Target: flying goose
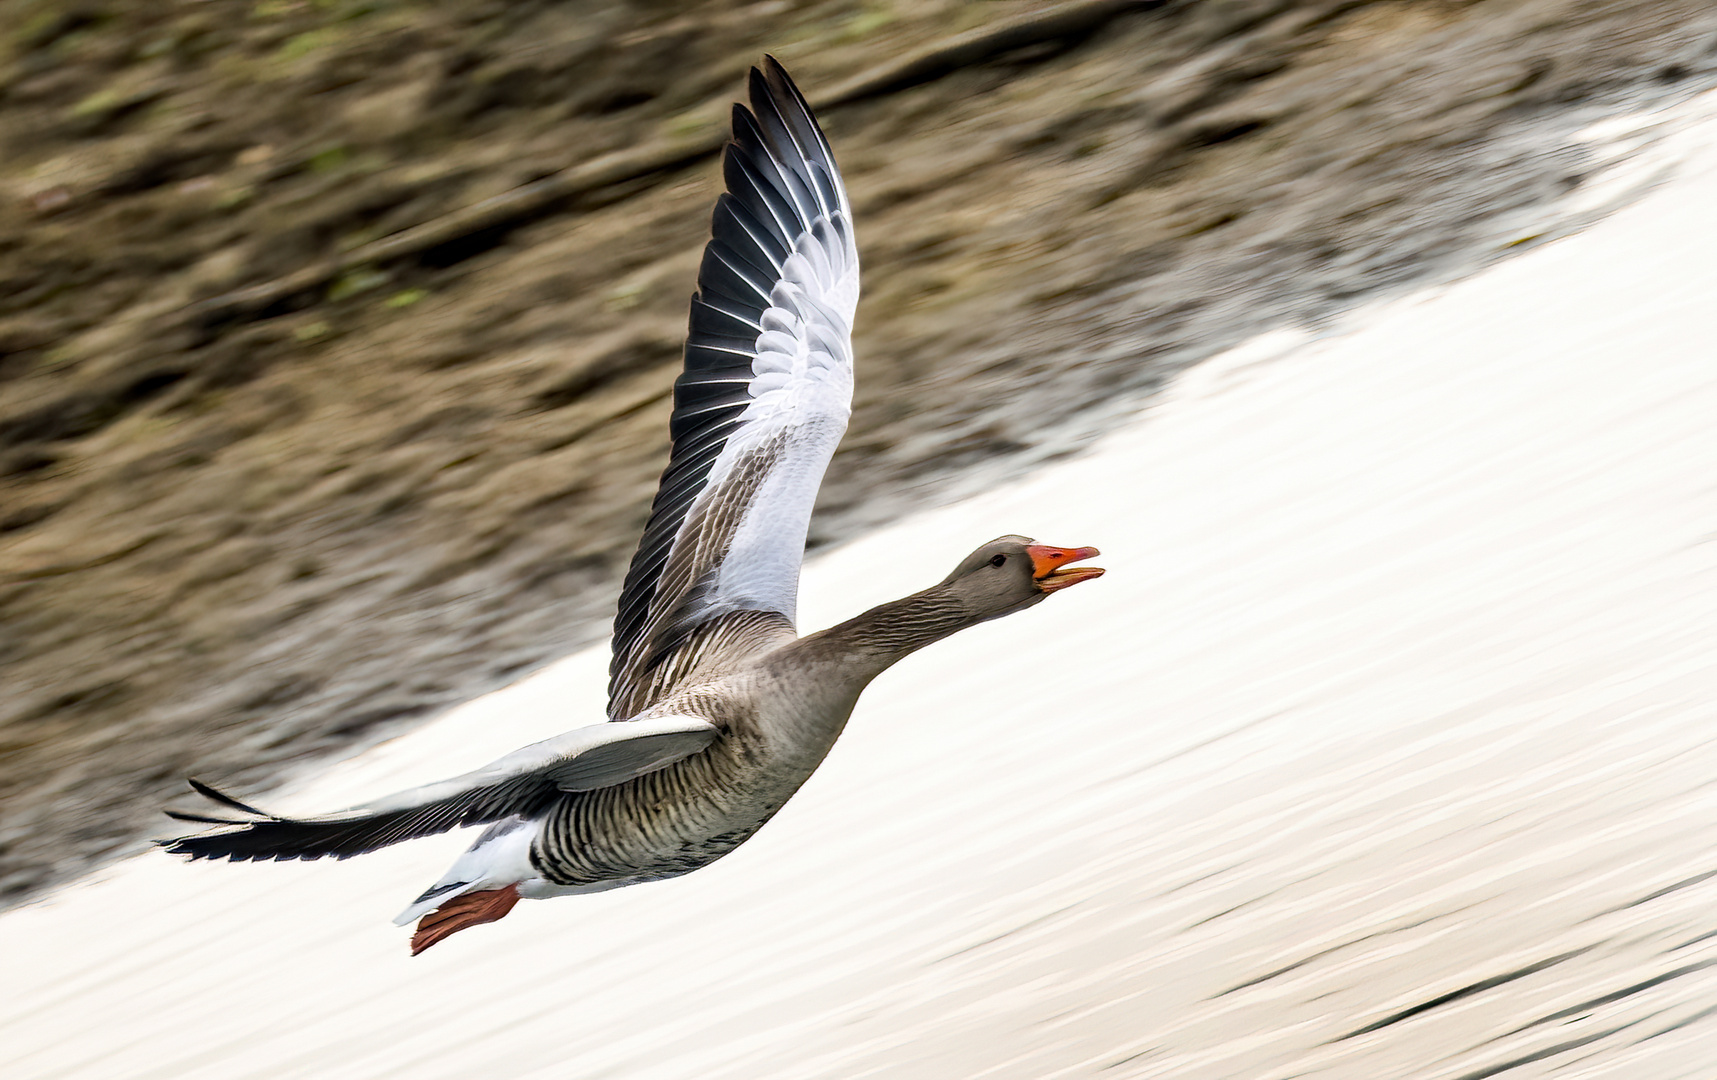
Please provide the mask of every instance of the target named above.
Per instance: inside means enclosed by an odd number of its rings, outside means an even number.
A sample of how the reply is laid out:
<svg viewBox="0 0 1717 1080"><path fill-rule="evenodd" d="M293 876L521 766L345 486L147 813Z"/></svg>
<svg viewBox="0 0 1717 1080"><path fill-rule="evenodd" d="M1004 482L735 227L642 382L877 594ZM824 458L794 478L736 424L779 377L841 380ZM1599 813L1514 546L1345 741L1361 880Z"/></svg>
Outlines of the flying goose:
<svg viewBox="0 0 1717 1080"><path fill-rule="evenodd" d="M675 383L671 457L619 600L610 672L608 720L528 746L481 769L324 816L287 819L266 813L192 779L192 788L224 809L219 813L171 812L173 818L220 827L162 843L168 851L199 859L343 859L408 839L478 824L489 826L448 872L396 918L399 926L421 919L410 944L414 955L461 929L502 918L518 900L598 891L682 875L719 859L750 837L779 810L825 758L866 685L900 658L964 628L1024 609L1104 570L1070 565L1099 554L1094 548L1059 548L1008 535L979 547L937 585L801 639L794 629L797 587L813 500L850 414L853 370L850 328L859 292L859 267L848 198L825 137L787 72L771 57L749 76L750 110L736 103L723 165L727 191L719 197L692 302L683 373Z"/></svg>

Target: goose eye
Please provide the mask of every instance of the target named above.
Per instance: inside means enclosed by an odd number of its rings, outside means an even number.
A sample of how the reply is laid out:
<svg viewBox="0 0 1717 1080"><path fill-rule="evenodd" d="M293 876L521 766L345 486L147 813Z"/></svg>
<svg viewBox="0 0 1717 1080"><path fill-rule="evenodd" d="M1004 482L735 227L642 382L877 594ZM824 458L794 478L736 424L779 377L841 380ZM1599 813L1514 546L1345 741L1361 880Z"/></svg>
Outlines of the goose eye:
<svg viewBox="0 0 1717 1080"><path fill-rule="evenodd" d="M997 567L1000 567L1006 563L1006 556L1002 554L997 554L989 560L990 565Z"/></svg>

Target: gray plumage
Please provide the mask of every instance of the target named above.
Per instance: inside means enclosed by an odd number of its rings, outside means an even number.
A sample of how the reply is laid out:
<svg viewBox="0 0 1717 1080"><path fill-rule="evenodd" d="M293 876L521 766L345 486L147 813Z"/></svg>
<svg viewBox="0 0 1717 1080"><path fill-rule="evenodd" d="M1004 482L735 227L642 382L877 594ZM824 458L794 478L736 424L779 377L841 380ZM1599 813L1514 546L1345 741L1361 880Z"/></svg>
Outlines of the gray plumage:
<svg viewBox="0 0 1717 1080"><path fill-rule="evenodd" d="M1048 548L1012 535L973 551L942 583L801 639L794 620L800 565L815 491L846 424L852 393L851 321L858 297L858 260L848 200L826 139L785 71L771 58L750 79L751 110L735 106L734 137L723 158L729 190L718 202L692 308L684 372L676 385L670 460L619 601L610 678L610 721L544 740L470 773L335 813L309 818L275 817L193 780L195 790L224 807L220 814L171 812L175 817L221 828L166 842L167 850L195 858L285 859L345 858L407 839L468 825L491 825L450 871L401 914L401 923L422 916L414 953L467 926L500 918L519 897L543 898L678 876L723 857L766 824L823 761L867 683L905 655L967 626L1023 609L1101 569L1067 567L1096 550Z"/></svg>

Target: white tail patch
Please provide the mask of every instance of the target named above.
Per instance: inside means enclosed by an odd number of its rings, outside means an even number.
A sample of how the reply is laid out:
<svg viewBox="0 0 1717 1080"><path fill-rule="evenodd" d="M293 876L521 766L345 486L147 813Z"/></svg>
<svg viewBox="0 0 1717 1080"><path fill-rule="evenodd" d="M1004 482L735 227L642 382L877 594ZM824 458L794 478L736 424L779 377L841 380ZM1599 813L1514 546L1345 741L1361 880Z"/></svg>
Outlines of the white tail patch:
<svg viewBox="0 0 1717 1080"><path fill-rule="evenodd" d="M457 859L448 872L394 919L395 925L407 925L429 912L466 893L500 889L538 876L529 859L531 844L537 833L539 822L515 816L497 822L484 831L474 844Z"/></svg>

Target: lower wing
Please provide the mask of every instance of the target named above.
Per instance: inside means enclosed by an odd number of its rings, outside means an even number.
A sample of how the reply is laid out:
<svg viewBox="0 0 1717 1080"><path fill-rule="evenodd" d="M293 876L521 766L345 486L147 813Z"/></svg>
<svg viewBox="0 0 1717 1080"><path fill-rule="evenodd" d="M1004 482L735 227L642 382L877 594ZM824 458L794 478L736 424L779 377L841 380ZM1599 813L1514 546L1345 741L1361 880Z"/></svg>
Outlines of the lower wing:
<svg viewBox="0 0 1717 1080"><path fill-rule="evenodd" d="M228 810L224 816L168 811L174 819L223 826L216 830L162 842L167 851L197 859L274 860L346 858L405 840L518 815L533 816L561 794L612 786L660 769L706 748L718 737L718 729L699 717L672 715L593 725L525 747L479 770L331 814L301 819L269 815L193 779L192 788Z"/></svg>

